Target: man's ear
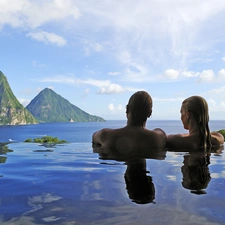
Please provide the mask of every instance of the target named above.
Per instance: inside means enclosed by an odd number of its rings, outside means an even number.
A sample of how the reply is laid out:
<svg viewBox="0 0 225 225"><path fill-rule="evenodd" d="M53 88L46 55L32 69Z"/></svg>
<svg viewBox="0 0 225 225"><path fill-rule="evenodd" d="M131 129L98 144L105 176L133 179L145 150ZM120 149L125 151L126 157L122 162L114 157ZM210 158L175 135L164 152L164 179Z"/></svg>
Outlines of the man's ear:
<svg viewBox="0 0 225 225"><path fill-rule="evenodd" d="M151 109L148 114L148 119L150 117L152 113L152 109Z"/></svg>
<svg viewBox="0 0 225 225"><path fill-rule="evenodd" d="M129 110L129 105L126 105L126 114L128 114Z"/></svg>

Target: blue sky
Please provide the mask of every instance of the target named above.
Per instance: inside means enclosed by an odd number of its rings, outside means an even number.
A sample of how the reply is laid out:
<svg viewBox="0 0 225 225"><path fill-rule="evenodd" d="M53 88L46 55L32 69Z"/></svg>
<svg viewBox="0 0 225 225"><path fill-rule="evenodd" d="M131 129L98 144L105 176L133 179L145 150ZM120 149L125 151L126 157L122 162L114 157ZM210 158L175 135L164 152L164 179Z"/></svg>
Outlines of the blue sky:
<svg viewBox="0 0 225 225"><path fill-rule="evenodd" d="M152 119L180 119L180 108L182 100L193 95L201 95L208 101L210 112L210 119L225 119L225 0L141 0L137 1L131 0L37 0L0 0L0 69L6 76L13 92L21 103L25 106L42 90L47 87L51 88L57 93L88 113L100 116L106 119L125 119L125 107L130 96L137 90L145 90L153 97L153 110Z"/></svg>

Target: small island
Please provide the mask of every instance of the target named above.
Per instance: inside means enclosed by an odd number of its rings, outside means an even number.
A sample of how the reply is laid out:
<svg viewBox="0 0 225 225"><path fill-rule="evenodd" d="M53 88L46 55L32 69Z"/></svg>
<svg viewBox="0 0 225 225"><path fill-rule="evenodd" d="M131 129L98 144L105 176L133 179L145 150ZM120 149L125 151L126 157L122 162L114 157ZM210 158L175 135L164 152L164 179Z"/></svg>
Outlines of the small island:
<svg viewBox="0 0 225 225"><path fill-rule="evenodd" d="M24 142L33 143L43 143L43 144L47 143L51 143L58 144L67 143L67 141L65 140L61 140L56 137L47 136L43 136L45 137L31 139L31 138L25 140Z"/></svg>

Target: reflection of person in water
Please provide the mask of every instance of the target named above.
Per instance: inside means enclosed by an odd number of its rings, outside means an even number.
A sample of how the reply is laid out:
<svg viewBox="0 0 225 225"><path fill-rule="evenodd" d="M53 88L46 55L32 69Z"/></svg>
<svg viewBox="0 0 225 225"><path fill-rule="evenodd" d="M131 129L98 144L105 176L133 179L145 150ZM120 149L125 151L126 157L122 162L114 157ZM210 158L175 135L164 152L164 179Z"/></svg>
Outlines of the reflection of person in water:
<svg viewBox="0 0 225 225"><path fill-rule="evenodd" d="M95 132L92 137L93 145L97 145L101 146L105 148L113 148L122 153L130 154L134 149L134 148L138 149L147 148L164 148L166 143L166 136L164 131L158 128L153 130L149 130L145 128L147 119L151 116L152 112L152 99L148 93L144 91L138 91L131 96L128 103L126 110L127 120L127 124L125 127L117 129L109 129L105 128Z"/></svg>
<svg viewBox="0 0 225 225"><path fill-rule="evenodd" d="M152 177L151 176L147 176L148 171L146 171L146 160L144 159L140 159L138 160L128 161L127 164L127 168L124 176L126 184L126 188L130 199L134 202L140 204L145 204L153 202L155 198L155 189L154 185L152 181Z"/></svg>
<svg viewBox="0 0 225 225"><path fill-rule="evenodd" d="M190 154L184 156L184 160L183 162L184 164L181 169L183 176L182 186L187 189L191 190L191 193L200 194L206 194L205 190L203 189L206 189L209 183L211 178L208 166L210 163L210 154L207 152L203 150L203 151L194 152L190 152Z"/></svg>

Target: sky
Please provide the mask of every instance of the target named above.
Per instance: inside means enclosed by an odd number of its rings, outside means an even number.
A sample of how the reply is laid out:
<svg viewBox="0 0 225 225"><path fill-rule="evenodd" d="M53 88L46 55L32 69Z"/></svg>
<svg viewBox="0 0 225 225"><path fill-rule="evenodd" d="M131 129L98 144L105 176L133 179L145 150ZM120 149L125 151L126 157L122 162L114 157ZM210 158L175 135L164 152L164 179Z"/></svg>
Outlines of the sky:
<svg viewBox="0 0 225 225"><path fill-rule="evenodd" d="M193 95L200 95L206 99L209 106L210 120L225 120L225 0L219 0L79 0L0 0L0 69L7 78L13 92L19 101L25 106L41 91L45 88L50 88L73 104L92 115L100 116L107 120L126 120L125 108L131 95L137 91L142 90L147 91L153 99L153 107L152 120L179 120L181 103L184 99Z"/></svg>

